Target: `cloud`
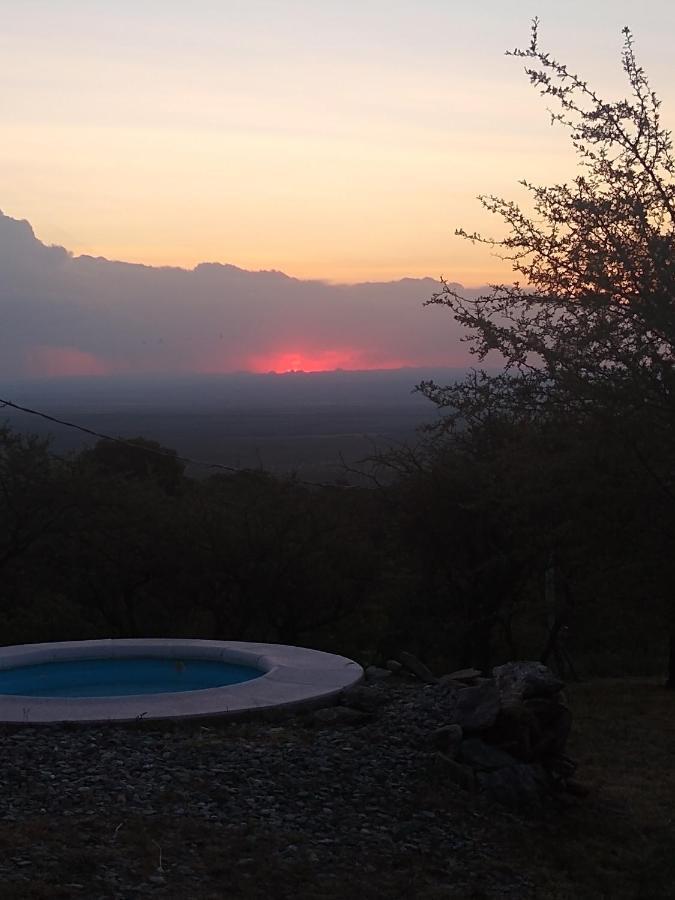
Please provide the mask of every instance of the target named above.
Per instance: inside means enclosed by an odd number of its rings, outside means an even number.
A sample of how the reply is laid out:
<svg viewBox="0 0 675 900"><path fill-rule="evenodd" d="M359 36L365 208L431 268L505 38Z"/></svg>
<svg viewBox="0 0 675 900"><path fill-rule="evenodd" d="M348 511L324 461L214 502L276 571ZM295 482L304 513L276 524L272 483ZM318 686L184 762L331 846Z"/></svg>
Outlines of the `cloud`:
<svg viewBox="0 0 675 900"><path fill-rule="evenodd" d="M405 279L395 282L340 285L294 279L275 271L250 272L230 265L203 263L192 270L143 266L71 254L60 247L48 247L37 240L29 224L0 215L0 375L74 375L205 372L387 368L403 366L465 366L470 359L457 325L445 309L421 305L439 286L433 279Z"/></svg>

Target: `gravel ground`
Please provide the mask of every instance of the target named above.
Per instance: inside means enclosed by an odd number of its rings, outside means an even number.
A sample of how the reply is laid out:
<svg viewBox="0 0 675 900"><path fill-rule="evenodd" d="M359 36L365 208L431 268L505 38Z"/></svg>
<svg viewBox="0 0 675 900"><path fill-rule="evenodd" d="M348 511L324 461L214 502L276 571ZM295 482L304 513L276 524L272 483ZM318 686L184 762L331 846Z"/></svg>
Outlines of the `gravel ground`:
<svg viewBox="0 0 675 900"><path fill-rule="evenodd" d="M149 896L179 898L262 897L351 898L524 898L536 896L536 889L508 858L497 837L504 827L530 828L502 812L485 807L443 782L433 768L427 733L445 720L443 691L394 676L361 690L361 706L373 708L347 724L320 720L331 713L307 714L273 722L151 724L83 728L31 727L3 731L0 759L0 898L120 898Z"/></svg>

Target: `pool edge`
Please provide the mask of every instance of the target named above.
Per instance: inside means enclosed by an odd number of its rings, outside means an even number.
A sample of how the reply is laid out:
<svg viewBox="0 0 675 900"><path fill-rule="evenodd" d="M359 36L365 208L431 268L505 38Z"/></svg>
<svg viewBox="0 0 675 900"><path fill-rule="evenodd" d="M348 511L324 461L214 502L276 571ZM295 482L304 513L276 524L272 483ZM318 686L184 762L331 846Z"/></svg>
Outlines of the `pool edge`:
<svg viewBox="0 0 675 900"><path fill-rule="evenodd" d="M106 698L37 698L18 695L0 695L0 725L80 725L188 719L239 719L268 716L331 705L337 702L341 693L363 679L363 669L354 661L342 656L290 645L244 642L203 641L195 639L144 639L138 638L32 644L0 648L0 668L25 664L89 657L155 655L170 656L188 655L250 665L263 670L264 674L247 682L215 688L194 691Z"/></svg>

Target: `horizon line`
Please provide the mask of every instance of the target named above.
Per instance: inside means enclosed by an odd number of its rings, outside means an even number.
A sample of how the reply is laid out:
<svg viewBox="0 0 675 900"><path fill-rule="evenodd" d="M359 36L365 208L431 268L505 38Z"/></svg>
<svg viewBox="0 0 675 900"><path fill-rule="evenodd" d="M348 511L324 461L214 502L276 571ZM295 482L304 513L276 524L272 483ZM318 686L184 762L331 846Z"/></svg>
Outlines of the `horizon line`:
<svg viewBox="0 0 675 900"><path fill-rule="evenodd" d="M292 369L281 371L269 370L264 372L244 369L208 372L175 372L165 371L132 373L128 372L99 373L94 374L34 375L21 374L0 376L0 380L6 382L17 381L26 382L51 381L102 381L118 379L134 380L153 379L191 379L224 378L236 376L245 376L253 378L305 376L309 375L356 374L370 375L388 373L424 371L469 371L473 366L456 366L430 363L376 368L353 368L338 367L331 369L316 369L312 370Z"/></svg>

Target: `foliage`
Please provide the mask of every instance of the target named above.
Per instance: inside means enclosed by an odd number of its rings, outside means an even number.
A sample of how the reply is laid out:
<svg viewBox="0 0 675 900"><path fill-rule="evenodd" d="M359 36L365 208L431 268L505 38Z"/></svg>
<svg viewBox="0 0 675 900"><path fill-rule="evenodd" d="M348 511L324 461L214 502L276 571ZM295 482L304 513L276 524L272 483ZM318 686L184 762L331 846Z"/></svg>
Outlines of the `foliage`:
<svg viewBox="0 0 675 900"><path fill-rule="evenodd" d="M426 382L421 389L450 414L444 425L479 425L496 414L516 423L542 416L601 417L608 427L620 417L628 426L621 433L667 491L671 489L675 410L675 204L674 163L670 134L660 122L660 105L635 57L632 35L624 29L623 65L632 97L612 102L604 101L588 84L539 47L536 19L529 48L511 53L526 60L529 79L556 107L551 120L567 129L581 169L571 184L537 185L523 180L532 207L529 213L514 202L489 195L480 198L485 208L503 219L509 232L504 239L494 240L459 230L459 234L497 249L526 283L494 286L491 293L476 299L463 298L447 285L428 302L445 305L468 331L473 351L481 361L491 352L503 358L504 370L496 377L478 371L463 383L443 388ZM650 430L649 446L638 436L647 423Z"/></svg>
<svg viewBox="0 0 675 900"><path fill-rule="evenodd" d="M115 474L128 478L153 481L159 485L168 493L175 493L182 481L186 463L179 459L175 450L164 447L157 442L140 437L124 440L100 439L92 449L85 451L81 454L81 461L90 465L102 473Z"/></svg>
<svg viewBox="0 0 675 900"><path fill-rule="evenodd" d="M140 451L147 446L151 460L146 469L122 446L97 446L65 461L51 457L47 443L4 430L0 435L0 564L2 568L0 621L6 642L105 636L180 635L303 643L354 651L372 635L370 595L379 573L381 537L369 491L313 489L259 471L195 481L178 474L173 458L163 448L158 467L155 442L135 441Z"/></svg>
<svg viewBox="0 0 675 900"><path fill-rule="evenodd" d="M514 646L513 612L526 601L533 607L543 593L544 571L553 563L567 586L565 617L579 622L599 597L612 614L634 624L637 605L666 616L672 581L673 489L675 450L675 171L670 134L661 124L659 103L635 57L632 36L625 28L622 60L632 97L607 103L588 84L539 47L536 19L529 47L510 54L526 61L529 80L554 106L551 121L568 132L581 169L573 182L543 186L523 181L529 208L489 194L480 198L484 207L507 224L507 236L496 240L458 230L459 235L492 248L511 263L521 281L495 286L484 296L466 299L447 284L428 302L446 306L461 325L480 364L500 358L502 371L472 370L465 380L445 386L425 381L419 388L443 412L416 452L387 453L379 461L397 471L417 501L418 520L411 519L407 541L422 550L426 570L445 570L447 617L471 646L472 624L482 622L483 655L473 646L473 663L480 663L498 628L505 630ZM607 641L599 634L588 646L603 647ZM541 620L560 609L541 610Z"/></svg>
<svg viewBox="0 0 675 900"><path fill-rule="evenodd" d="M15 434L6 427L0 427L0 518L0 569L21 556L56 525L63 510L54 507L51 477L51 466L47 451L47 443L34 436L24 436Z"/></svg>
<svg viewBox="0 0 675 900"><path fill-rule="evenodd" d="M190 558L198 562L196 568L184 574L186 588L193 593L198 579L201 602L211 615L216 635L223 638L235 632L243 638L296 643L312 635L315 641L330 638L336 627L355 626L377 567L377 554L373 546L373 530L369 527L368 505L362 496L357 502L360 518L354 515L354 497L339 490L314 491L290 479L275 478L263 472L244 472L231 476L218 475L193 485L189 504L185 512L190 534Z"/></svg>

